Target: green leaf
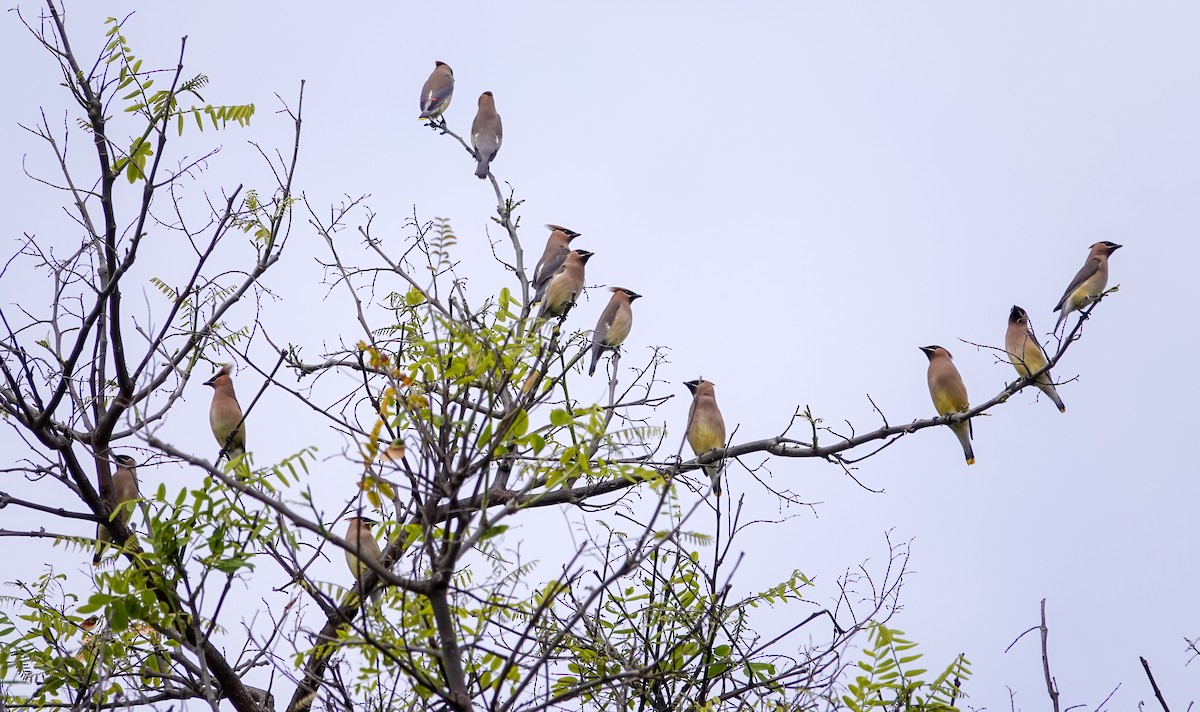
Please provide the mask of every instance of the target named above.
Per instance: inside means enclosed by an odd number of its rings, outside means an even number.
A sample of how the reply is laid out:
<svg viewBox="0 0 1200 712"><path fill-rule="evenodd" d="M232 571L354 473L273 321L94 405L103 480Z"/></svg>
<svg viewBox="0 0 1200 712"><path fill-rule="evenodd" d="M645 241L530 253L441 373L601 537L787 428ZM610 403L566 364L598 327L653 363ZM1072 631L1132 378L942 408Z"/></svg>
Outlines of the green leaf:
<svg viewBox="0 0 1200 712"><path fill-rule="evenodd" d="M519 438L525 435L528 429L530 421L527 411L525 409L521 409L514 418L508 433L508 436L512 438Z"/></svg>
<svg viewBox="0 0 1200 712"><path fill-rule="evenodd" d="M123 631L128 627L129 621L128 609L123 600L114 600L112 604L106 609L106 615L110 628L116 631Z"/></svg>
<svg viewBox="0 0 1200 712"><path fill-rule="evenodd" d="M550 420L553 425L560 427L568 425L572 420L570 413L563 409L555 409L551 411Z"/></svg>

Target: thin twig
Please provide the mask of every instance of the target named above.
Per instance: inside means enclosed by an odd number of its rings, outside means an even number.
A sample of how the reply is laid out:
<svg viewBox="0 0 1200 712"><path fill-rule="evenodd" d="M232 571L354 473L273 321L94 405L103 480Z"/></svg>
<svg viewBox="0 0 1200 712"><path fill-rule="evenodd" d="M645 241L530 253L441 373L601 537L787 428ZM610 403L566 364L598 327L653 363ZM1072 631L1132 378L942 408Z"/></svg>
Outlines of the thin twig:
<svg viewBox="0 0 1200 712"><path fill-rule="evenodd" d="M1150 682L1155 695L1161 706L1164 712L1170 712L1169 708L1153 675L1149 665L1145 657L1138 657Z"/></svg>

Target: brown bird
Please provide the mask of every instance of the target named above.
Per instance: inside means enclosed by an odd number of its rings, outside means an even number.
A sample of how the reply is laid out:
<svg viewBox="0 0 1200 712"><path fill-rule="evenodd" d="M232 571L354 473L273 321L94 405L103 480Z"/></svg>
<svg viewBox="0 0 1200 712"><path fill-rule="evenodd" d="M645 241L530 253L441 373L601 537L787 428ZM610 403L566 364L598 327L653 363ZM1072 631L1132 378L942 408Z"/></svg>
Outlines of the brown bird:
<svg viewBox="0 0 1200 712"><path fill-rule="evenodd" d="M421 113L418 119L437 119L448 107L452 97L454 85L454 78L452 69L444 62L436 61L434 69L422 87L420 98L420 105Z"/></svg>
<svg viewBox="0 0 1200 712"><path fill-rule="evenodd" d="M541 300L545 289L550 279L561 267L570 251L569 243L581 234L559 225L546 225L552 231L545 245L544 251L535 268L531 285L535 291L535 295L530 304L536 303Z"/></svg>
<svg viewBox="0 0 1200 712"><path fill-rule="evenodd" d="M1107 241L1092 244L1086 262L1076 275L1053 311L1061 311L1054 330L1056 334L1070 312L1080 310L1098 299L1107 286L1108 276L1108 257L1123 245Z"/></svg>
<svg viewBox="0 0 1200 712"><path fill-rule="evenodd" d="M959 372L953 364L950 352L942 347L934 345L919 348L927 355L929 362L927 377L930 394L939 416L944 416L969 410L969 403L967 393ZM948 424L961 443L967 464L972 465L975 461L972 447L970 442L973 432L970 419L962 422Z"/></svg>
<svg viewBox="0 0 1200 712"><path fill-rule="evenodd" d="M591 361L588 372L589 376L593 375L602 351L607 349L617 350L627 337L631 329L633 317L631 302L642 296L628 289L613 286L610 301L602 313L593 332Z"/></svg>
<svg viewBox="0 0 1200 712"><path fill-rule="evenodd" d="M714 384L701 378L684 384L694 396L689 411L686 435L689 444L697 456L724 447L726 434L724 421L716 402ZM713 491L719 498L722 494L720 475L724 466L724 459L703 466L711 481Z"/></svg>
<svg viewBox="0 0 1200 712"><path fill-rule="evenodd" d="M565 317L583 289L585 282L585 264L594 253L583 250L572 250L567 256L560 268L550 278L544 290L539 316L543 318L550 317Z"/></svg>
<svg viewBox="0 0 1200 712"><path fill-rule="evenodd" d="M345 556L348 567L353 575L360 583L371 569L361 560L368 560L378 563L381 559L381 550L370 528L377 521L364 517L357 516L349 518L349 524L345 538L350 548L345 550ZM379 586L371 595L371 601L378 600L384 590Z"/></svg>
<svg viewBox="0 0 1200 712"><path fill-rule="evenodd" d="M471 134L472 144L475 149L477 162L476 176L481 179L485 179L488 175L490 164L497 154L502 142L502 126L501 119L496 110L492 91L487 91L480 95L478 102L478 110L472 125Z"/></svg>
<svg viewBox="0 0 1200 712"><path fill-rule="evenodd" d="M1047 359L1029 323L1027 312L1015 304L1011 309L1005 339L1005 347L1011 363L1022 378L1040 370L1046 366ZM1058 394L1050 377L1049 370L1037 376L1034 384L1051 399L1062 413L1067 409Z"/></svg>
<svg viewBox="0 0 1200 712"><path fill-rule="evenodd" d="M129 455L118 455L114 458L119 467L112 476L113 492L113 505L114 519L118 519L124 523L128 523L130 516L130 508L127 503L136 501L139 497L138 483L136 473L137 462ZM92 562L94 566L100 563L104 550L112 540L110 532L106 523L98 523L96 534L97 545Z"/></svg>
<svg viewBox="0 0 1200 712"><path fill-rule="evenodd" d="M246 429L241 408L236 397L231 377L232 364L227 363L210 379L204 383L214 388L209 415L211 429L224 455L232 460L245 453Z"/></svg>

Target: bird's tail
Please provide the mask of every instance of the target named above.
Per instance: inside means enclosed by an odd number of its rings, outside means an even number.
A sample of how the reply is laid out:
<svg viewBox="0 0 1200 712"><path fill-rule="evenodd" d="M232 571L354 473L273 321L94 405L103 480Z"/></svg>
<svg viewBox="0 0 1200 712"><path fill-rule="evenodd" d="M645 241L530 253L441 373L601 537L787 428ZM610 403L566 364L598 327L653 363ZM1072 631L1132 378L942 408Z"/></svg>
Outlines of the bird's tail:
<svg viewBox="0 0 1200 712"><path fill-rule="evenodd" d="M596 368L597 363L602 351L601 344L597 343L592 346L592 356L588 371L588 376L593 376Z"/></svg>
<svg viewBox="0 0 1200 712"><path fill-rule="evenodd" d="M724 461L718 463L706 465L705 470L711 480L713 493L718 497L722 496L723 492L721 482L721 477Z"/></svg>
<svg viewBox="0 0 1200 712"><path fill-rule="evenodd" d="M960 423L955 423L950 426L961 444L963 449L967 465L973 465L975 462L975 458L970 440L970 421L965 421Z"/></svg>
<svg viewBox="0 0 1200 712"><path fill-rule="evenodd" d="M1053 333L1057 333L1065 320L1068 316L1069 310L1065 309L1061 309L1060 314L1057 320L1054 328Z"/></svg>
<svg viewBox="0 0 1200 712"><path fill-rule="evenodd" d="M1065 413L1066 409L1065 405L1059 396L1053 384L1049 383L1036 383L1037 387L1050 398L1057 407L1059 411Z"/></svg>
<svg viewBox="0 0 1200 712"><path fill-rule="evenodd" d="M547 282L543 282L542 284L535 287L534 292L529 301L529 306L532 306L542 301Z"/></svg>
<svg viewBox="0 0 1200 712"><path fill-rule="evenodd" d="M95 552L92 561L92 566L97 566L100 564L103 554L111 540L107 527L103 524L97 524Z"/></svg>

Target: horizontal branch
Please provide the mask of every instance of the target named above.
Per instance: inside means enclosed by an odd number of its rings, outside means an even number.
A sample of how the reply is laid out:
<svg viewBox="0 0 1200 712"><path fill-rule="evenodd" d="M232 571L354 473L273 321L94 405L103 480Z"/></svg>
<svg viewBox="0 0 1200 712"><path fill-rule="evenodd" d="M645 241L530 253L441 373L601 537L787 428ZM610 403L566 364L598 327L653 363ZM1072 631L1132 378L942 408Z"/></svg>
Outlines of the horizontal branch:
<svg viewBox="0 0 1200 712"><path fill-rule="evenodd" d="M84 513L68 511L61 508L48 506L28 501L14 497L5 492L0 491L0 510L11 504L55 515L56 517L79 519L94 522L99 522L98 517L92 513Z"/></svg>

